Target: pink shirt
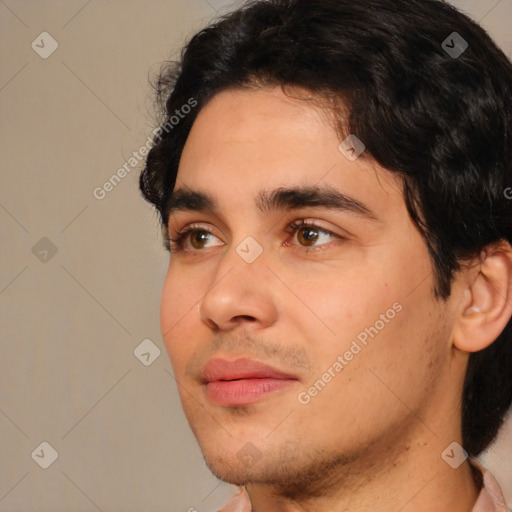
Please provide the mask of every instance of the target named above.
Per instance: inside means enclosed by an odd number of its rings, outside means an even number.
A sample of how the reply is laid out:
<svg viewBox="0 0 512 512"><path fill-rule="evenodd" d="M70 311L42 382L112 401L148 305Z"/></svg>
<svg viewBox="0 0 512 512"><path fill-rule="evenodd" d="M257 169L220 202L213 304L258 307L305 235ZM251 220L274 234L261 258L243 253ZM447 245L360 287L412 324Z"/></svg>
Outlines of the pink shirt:
<svg viewBox="0 0 512 512"><path fill-rule="evenodd" d="M475 465L480 468L483 474L483 487L481 490L472 512L507 512L505 501L500 487L493 475L479 464L475 462ZM242 487L240 494L231 499L219 512L252 512L251 504L248 495Z"/></svg>

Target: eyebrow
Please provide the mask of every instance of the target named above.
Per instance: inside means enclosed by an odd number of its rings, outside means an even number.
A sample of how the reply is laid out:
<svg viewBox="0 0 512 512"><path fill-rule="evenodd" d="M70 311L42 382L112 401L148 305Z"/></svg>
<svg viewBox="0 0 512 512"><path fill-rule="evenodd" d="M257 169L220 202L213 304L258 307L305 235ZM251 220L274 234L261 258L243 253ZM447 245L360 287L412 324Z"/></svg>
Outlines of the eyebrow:
<svg viewBox="0 0 512 512"><path fill-rule="evenodd" d="M259 192L255 201L256 206L263 215L278 211L291 211L309 207L323 208L343 212L347 212L358 215L369 220L380 222L380 220L370 208L361 202L329 186L322 186L284 187L272 190L264 190ZM181 211L196 211L218 213L219 209L216 199L211 195L205 192L187 187L183 187L173 192L166 205L166 214L167 221L172 214Z"/></svg>

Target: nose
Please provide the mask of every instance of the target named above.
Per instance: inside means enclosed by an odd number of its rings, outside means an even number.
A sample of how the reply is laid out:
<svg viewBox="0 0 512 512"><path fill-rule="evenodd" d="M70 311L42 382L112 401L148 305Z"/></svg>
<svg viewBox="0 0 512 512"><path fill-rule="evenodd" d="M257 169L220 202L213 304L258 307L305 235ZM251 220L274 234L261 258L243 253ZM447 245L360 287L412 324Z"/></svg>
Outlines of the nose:
<svg viewBox="0 0 512 512"><path fill-rule="evenodd" d="M272 275L266 266L263 253L256 261L248 263L242 259L232 246L223 256L222 262L218 266L215 275L199 305L200 320L213 330L230 330L242 324L254 324L255 329L267 327L275 323L277 315L277 309L274 296L271 289Z"/></svg>

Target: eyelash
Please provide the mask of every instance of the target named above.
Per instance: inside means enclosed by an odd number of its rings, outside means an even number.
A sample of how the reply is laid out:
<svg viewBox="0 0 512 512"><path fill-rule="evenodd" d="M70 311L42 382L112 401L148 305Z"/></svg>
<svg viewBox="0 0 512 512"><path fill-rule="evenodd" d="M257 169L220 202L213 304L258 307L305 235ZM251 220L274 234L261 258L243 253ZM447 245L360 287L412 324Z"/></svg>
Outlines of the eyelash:
<svg viewBox="0 0 512 512"><path fill-rule="evenodd" d="M184 247L185 240L188 235L194 232L202 232L212 234L209 230L195 225L190 225L177 234L176 238L167 238L165 242L165 246L168 251L178 253L176 252L188 251ZM346 240L346 238L340 235L334 233L319 226L313 222L308 222L303 219L298 219L288 225L287 229L285 230L289 235L293 234L300 229L306 227L314 228L323 233L334 237L341 240ZM317 250L320 246L308 247L304 246L299 246L307 252ZM194 249L189 252L201 252L203 249Z"/></svg>

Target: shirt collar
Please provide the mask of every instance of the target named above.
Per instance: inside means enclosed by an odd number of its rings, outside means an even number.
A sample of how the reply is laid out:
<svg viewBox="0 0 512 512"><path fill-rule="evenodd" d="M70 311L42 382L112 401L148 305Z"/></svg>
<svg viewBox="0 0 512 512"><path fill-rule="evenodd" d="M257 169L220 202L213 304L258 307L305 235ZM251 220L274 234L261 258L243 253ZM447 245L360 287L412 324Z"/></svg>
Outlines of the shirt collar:
<svg viewBox="0 0 512 512"><path fill-rule="evenodd" d="M470 459L470 464L478 469L483 476L483 486L472 511L473 512L507 512L505 501L500 487L497 481L490 471L484 468L480 462L475 459Z"/></svg>

